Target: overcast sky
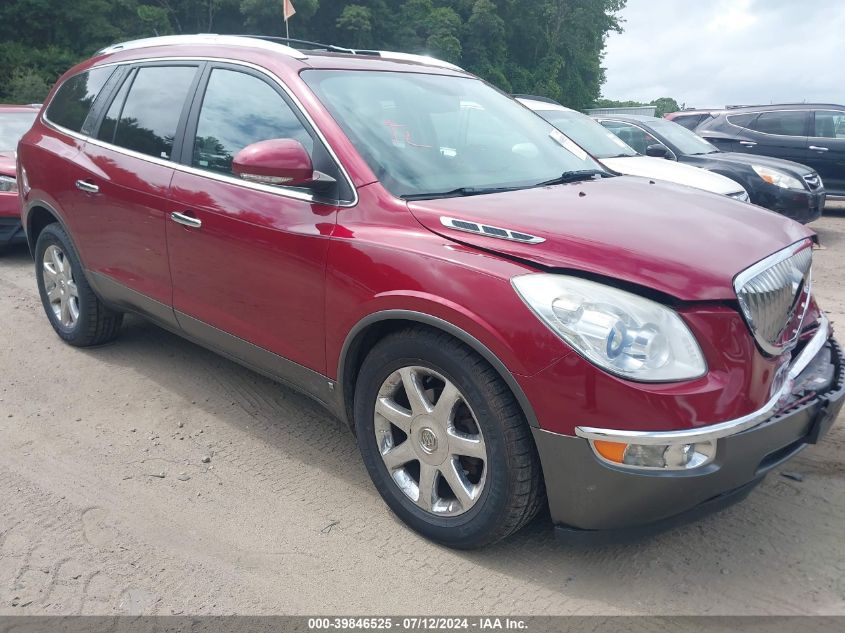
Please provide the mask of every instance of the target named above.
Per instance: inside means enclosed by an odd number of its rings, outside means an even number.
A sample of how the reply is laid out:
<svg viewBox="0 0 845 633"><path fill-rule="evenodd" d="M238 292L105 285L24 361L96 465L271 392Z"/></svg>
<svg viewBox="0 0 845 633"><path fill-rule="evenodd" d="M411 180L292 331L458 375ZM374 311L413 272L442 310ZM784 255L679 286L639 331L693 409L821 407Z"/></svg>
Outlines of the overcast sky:
<svg viewBox="0 0 845 633"><path fill-rule="evenodd" d="M612 34L608 40L604 63L608 77L601 94L608 99L649 101L666 95L689 107L706 107L745 103L762 104L775 102L806 101L845 104L845 0L629 0L621 15L625 20L623 34Z"/></svg>

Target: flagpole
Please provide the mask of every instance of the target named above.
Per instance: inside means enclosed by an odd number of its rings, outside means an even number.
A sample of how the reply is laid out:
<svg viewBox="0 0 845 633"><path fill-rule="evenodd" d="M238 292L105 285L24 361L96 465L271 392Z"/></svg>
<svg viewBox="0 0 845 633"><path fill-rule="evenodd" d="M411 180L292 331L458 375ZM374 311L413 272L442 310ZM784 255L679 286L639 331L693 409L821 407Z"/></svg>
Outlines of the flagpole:
<svg viewBox="0 0 845 633"><path fill-rule="evenodd" d="M287 18L285 19L286 33L286 39L289 39L289 22Z"/></svg>

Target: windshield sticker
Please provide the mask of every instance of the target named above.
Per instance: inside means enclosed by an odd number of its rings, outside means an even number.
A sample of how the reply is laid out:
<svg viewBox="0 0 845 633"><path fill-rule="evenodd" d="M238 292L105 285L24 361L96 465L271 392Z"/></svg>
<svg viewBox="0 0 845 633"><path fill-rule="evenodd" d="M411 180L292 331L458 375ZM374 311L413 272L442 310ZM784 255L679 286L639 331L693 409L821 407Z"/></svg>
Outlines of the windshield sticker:
<svg viewBox="0 0 845 633"><path fill-rule="evenodd" d="M554 128L550 131L549 136L568 151L583 161L587 160L588 155L586 151L584 150L556 128Z"/></svg>

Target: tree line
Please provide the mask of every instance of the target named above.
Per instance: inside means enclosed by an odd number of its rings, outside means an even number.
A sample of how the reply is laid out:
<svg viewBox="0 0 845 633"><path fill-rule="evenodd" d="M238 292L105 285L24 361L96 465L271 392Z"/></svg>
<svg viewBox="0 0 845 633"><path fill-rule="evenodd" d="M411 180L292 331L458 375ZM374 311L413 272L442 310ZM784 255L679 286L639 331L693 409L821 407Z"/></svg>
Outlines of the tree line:
<svg viewBox="0 0 845 633"><path fill-rule="evenodd" d="M544 95L581 110L598 103L605 74L601 61L607 36L622 29L619 13L627 0L351 0L293 0L297 12L289 24L291 37L365 49L384 49L430 54L458 64L508 92ZM129 39L170 34L211 32L283 36L282 0L16 0L0 3L0 102L38 102L66 69L104 46Z"/></svg>

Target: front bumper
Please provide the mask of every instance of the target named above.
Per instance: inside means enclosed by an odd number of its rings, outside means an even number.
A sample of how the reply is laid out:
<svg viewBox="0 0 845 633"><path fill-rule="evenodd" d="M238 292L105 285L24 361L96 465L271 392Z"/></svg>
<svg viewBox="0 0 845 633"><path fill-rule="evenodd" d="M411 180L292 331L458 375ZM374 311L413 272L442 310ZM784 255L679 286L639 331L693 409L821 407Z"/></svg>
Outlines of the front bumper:
<svg viewBox="0 0 845 633"><path fill-rule="evenodd" d="M25 236L21 224L20 202L17 193L12 193L2 192L0 195L0 248L12 242L25 241Z"/></svg>
<svg viewBox="0 0 845 633"><path fill-rule="evenodd" d="M740 499L768 472L822 437L829 429L845 402L845 358L840 347L829 335L825 325L822 339L796 375L790 403L779 409L764 410L738 420L684 431L691 439L706 437L717 441L715 459L703 466L686 470L637 470L615 465L596 456L587 438L556 434L539 429L532 429L543 469L551 514L559 535L574 540L606 540L609 534L614 540L622 533L634 535L676 523L675 517L692 518ZM807 384L814 384L814 390L807 390Z"/></svg>
<svg viewBox="0 0 845 633"><path fill-rule="evenodd" d="M826 193L823 187L811 191L805 190L800 191L782 188L767 184L749 192L753 203L781 214L789 218L804 224L811 222L821 217L825 205Z"/></svg>

